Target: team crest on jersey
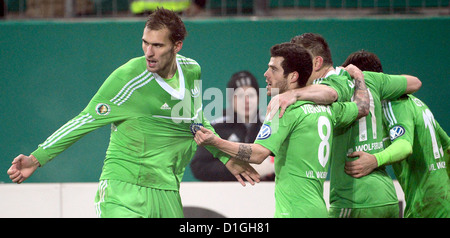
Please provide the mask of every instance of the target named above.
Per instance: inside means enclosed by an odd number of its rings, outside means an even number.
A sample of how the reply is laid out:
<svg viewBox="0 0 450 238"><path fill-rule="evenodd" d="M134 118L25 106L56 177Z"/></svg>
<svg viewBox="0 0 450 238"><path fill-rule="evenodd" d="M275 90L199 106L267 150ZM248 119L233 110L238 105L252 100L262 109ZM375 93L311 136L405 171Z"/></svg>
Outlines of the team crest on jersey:
<svg viewBox="0 0 450 238"><path fill-rule="evenodd" d="M110 109L111 110L109 105L104 103L100 103L98 104L97 105L95 111L96 111L98 115L108 115L110 113Z"/></svg>
<svg viewBox="0 0 450 238"><path fill-rule="evenodd" d="M203 127L203 124L202 123L192 123L190 126L191 133L195 136L196 132L199 130L201 129L199 128Z"/></svg>
<svg viewBox="0 0 450 238"><path fill-rule="evenodd" d="M392 141L401 136L405 134L405 130L404 127L400 126L394 126L390 131L390 137L391 141Z"/></svg>
<svg viewBox="0 0 450 238"><path fill-rule="evenodd" d="M266 124L263 124L263 125L260 130L258 134L256 139L259 140L261 140L266 139L270 137L272 131L270 126Z"/></svg>

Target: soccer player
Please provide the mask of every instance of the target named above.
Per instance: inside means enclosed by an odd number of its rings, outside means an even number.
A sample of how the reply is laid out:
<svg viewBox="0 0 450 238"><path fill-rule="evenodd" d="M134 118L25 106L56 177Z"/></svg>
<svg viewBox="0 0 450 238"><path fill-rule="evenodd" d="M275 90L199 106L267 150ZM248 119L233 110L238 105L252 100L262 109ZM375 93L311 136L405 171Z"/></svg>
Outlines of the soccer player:
<svg viewBox="0 0 450 238"><path fill-rule="evenodd" d="M164 9L159 9L149 16L143 32L142 41L143 56L132 59L114 71L106 80L84 110L77 116L61 127L39 146L30 156L20 155L14 159L8 173L13 182L20 183L29 177L39 166L43 166L86 134L104 125L111 124L111 135L95 201L98 217L183 217L182 207L179 189L185 168L193 156L197 147L191 131L198 122L213 130L208 121L203 118L201 95L199 82L201 72L200 67L196 61L177 54L181 50L186 32L184 24L174 12ZM241 174L253 184L252 176L258 183L258 176L250 165L230 159L223 153L214 148L209 148L212 153L223 162L236 178L245 186Z"/></svg>
<svg viewBox="0 0 450 238"><path fill-rule="evenodd" d="M444 149L448 151L450 147L450 138L435 119L429 108L419 99L413 95L405 94L399 100L383 102L384 122L392 143L384 150L373 155L362 151L353 152L350 157L360 157L353 161L347 161L345 168L347 173L355 178L359 178L368 174L375 169L388 164L392 164L396 176L405 194L406 205L405 210L405 217L412 218L426 217L431 218L450 218L450 180L446 170L448 163L445 159ZM343 65L352 64L363 70L382 72L381 62L375 54L367 51L359 51L351 54Z"/></svg>
<svg viewBox="0 0 450 238"><path fill-rule="evenodd" d="M285 116L278 120L266 120L253 144L233 142L221 139L204 127L194 135L196 142L200 145L212 145L229 154L234 158L253 163L260 163L271 154L275 156L275 171L276 175L275 186L275 217L328 217L327 208L323 196L323 184L326 179L334 132L334 127L343 127L351 124L354 120L368 114L369 100L362 73L359 71L359 76L355 78L354 102L336 103L331 106L318 105L308 101L298 101L286 110ZM277 44L271 48L271 56L268 68L264 75L267 83L268 95L273 96L277 91L282 92L291 89L304 87L312 71L312 59L308 51L302 47L291 43Z"/></svg>
<svg viewBox="0 0 450 238"><path fill-rule="evenodd" d="M333 138L334 144L332 148L332 158L330 168L330 217L398 217L399 213L398 201L392 180L382 166L368 176L358 179L352 177L345 173L344 168L348 153L355 151L363 150L373 154L383 150L383 135L381 99L395 99L406 93L412 93L418 90L421 86L420 80L413 76L406 75L400 76L369 72L364 72L364 78L368 89L370 100L370 111L368 116L360 119L348 128L337 129ZM335 94L338 102L352 101L352 90L353 84L348 73L338 68L334 69L330 50L328 44L321 35L313 33L305 33L291 39L291 42L301 45L310 51L313 57L313 71L308 83L318 83L328 85L330 90ZM310 90L306 87L302 89L295 89L279 95L271 100L269 104L276 107L280 106L281 110L299 99L310 100L317 102L315 98L323 99L330 92L317 90ZM279 105L271 102L280 101ZM267 109L273 111L274 107ZM312 91L316 96L311 95Z"/></svg>

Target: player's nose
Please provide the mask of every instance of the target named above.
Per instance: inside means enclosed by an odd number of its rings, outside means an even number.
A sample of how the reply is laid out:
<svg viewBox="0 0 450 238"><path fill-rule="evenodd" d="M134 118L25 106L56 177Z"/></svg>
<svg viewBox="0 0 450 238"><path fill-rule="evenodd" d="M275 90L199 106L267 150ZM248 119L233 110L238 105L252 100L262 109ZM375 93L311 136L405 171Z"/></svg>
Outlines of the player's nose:
<svg viewBox="0 0 450 238"><path fill-rule="evenodd" d="M148 57L150 57L154 55L154 51L152 46L150 45L148 45L145 49L145 55Z"/></svg>

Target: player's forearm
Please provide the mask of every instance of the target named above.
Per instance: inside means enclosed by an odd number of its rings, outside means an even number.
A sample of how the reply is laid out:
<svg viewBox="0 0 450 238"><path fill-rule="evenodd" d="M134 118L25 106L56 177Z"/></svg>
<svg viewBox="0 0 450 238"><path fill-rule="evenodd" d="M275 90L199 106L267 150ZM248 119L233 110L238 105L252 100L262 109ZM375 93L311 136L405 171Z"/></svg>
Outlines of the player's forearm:
<svg viewBox="0 0 450 238"><path fill-rule="evenodd" d="M374 154L377 160L378 166L387 165L400 161L408 157L412 152L412 146L407 140L401 139L397 139L389 146L384 150L381 152Z"/></svg>
<svg viewBox="0 0 450 238"><path fill-rule="evenodd" d="M302 88L294 89L295 96L296 96L298 101L300 100L311 101L316 103L319 104L327 105L332 103L336 101L338 97L337 92L332 88L328 86L324 85L317 84L313 84Z"/></svg>
<svg viewBox="0 0 450 238"><path fill-rule="evenodd" d="M407 83L406 92L404 93L409 94L411 94L416 92L421 88L422 84L420 80L417 77L409 75L401 75L405 77L406 77Z"/></svg>
<svg viewBox="0 0 450 238"><path fill-rule="evenodd" d="M354 99L353 101L357 104L358 108L358 114L357 119L368 115L369 111L370 101L366 85L365 86L364 75L360 74L362 75L360 77L356 77L354 81L355 86L354 91Z"/></svg>
<svg viewBox="0 0 450 238"><path fill-rule="evenodd" d="M235 158L246 162L259 164L263 162L270 154L269 150L260 145L255 144L241 143L232 142L216 137L215 141L214 146L223 152L230 155L230 156Z"/></svg>

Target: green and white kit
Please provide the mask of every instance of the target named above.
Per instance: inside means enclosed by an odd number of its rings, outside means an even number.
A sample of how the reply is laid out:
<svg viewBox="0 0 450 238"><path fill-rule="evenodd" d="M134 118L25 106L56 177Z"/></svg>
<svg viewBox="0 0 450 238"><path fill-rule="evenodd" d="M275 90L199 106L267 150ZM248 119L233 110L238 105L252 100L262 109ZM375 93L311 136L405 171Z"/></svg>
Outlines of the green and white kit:
<svg viewBox="0 0 450 238"><path fill-rule="evenodd" d="M390 140L394 143L401 140L405 140L412 148L412 153L405 159L399 162L392 164L395 174L404 192L406 204L405 211L405 217L422 218L450 218L450 180L447 170L448 164L448 155L446 152L450 145L450 139L445 131L442 129L427 105L413 95L407 95L397 100L384 102L383 107L384 115L386 126L390 132Z"/></svg>
<svg viewBox="0 0 450 238"><path fill-rule="evenodd" d="M106 80L84 110L77 116L68 122L54 133L32 153L43 166L86 134L105 125L111 124L111 134L110 141L106 154L100 180L114 180L128 183L142 187L168 191L178 191L186 167L196 151L197 147L190 127L195 124L201 124L214 132L213 128L203 116L200 78L202 73L199 64L191 59L178 55L176 56L177 72L173 78L169 80L162 78L155 73L149 72L146 68L146 60L144 56L132 59L114 71ZM215 156L225 162L230 157L212 147L206 147ZM96 202L108 201L107 197L100 198Z"/></svg>
<svg viewBox="0 0 450 238"><path fill-rule="evenodd" d="M296 103L288 107L282 118L278 119L278 112L271 121L266 120L261 128L254 144L259 144L270 150L275 157L275 198L276 202L275 217L292 217L296 218L313 217L327 217L328 213L325 201L323 197L323 185L327 176L333 143L334 127L344 127L349 125L357 118L358 110L356 103L335 103L330 106L317 105L307 101L297 101Z"/></svg>
<svg viewBox="0 0 450 238"><path fill-rule="evenodd" d="M368 211L373 217L386 217L386 214L394 214L398 217L398 201L394 185L392 180L383 167L377 169L368 175L361 178L356 179L345 173L344 167L347 160L354 160L347 157L347 154L356 151L363 151L372 154L382 151L384 149L383 140L387 135L382 123L383 119L381 100L398 98L405 93L407 83L405 77L364 71L365 82L369 93L370 103L369 114L355 122L348 128L338 129L335 134L330 171L330 215L337 214L341 214L345 210L365 209L379 207L392 207L396 212L383 212L377 216L374 212ZM315 83L325 84L331 87L337 91L339 102L351 101L353 96L354 89L354 85L349 74L343 70L337 69L336 71L332 71L324 78L316 80ZM359 214L364 217L363 213L354 213Z"/></svg>

